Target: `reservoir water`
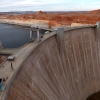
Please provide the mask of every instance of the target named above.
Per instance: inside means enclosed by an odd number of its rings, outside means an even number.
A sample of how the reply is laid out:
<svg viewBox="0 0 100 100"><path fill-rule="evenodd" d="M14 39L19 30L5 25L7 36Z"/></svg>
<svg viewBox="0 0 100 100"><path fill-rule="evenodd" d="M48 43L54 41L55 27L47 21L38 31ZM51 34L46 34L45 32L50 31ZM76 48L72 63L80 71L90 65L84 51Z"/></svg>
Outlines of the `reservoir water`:
<svg viewBox="0 0 100 100"><path fill-rule="evenodd" d="M5 24L1 24L0 22L0 40L2 43L3 48L15 48L20 47L27 43L29 41L30 35L30 31L28 30L23 27L15 25Z"/></svg>
<svg viewBox="0 0 100 100"><path fill-rule="evenodd" d="M29 29L25 29L25 27L19 26L18 25L4 24L0 23L0 40L2 44L3 48L16 48L20 47L29 42L30 36L30 30ZM4 56L0 55L0 64L5 60L6 60L8 56ZM37 37L37 33L35 32L34 31L33 37L36 38ZM45 29L41 29L41 32L43 35L46 30Z"/></svg>

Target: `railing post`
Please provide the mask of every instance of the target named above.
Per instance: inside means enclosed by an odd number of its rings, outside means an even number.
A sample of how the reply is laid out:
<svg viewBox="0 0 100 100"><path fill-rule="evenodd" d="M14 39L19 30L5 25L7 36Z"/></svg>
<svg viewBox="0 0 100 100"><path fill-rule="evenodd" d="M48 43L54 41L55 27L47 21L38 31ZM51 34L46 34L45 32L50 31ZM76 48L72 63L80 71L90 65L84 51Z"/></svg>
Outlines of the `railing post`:
<svg viewBox="0 0 100 100"><path fill-rule="evenodd" d="M32 36L32 30L30 30L30 40Z"/></svg>
<svg viewBox="0 0 100 100"><path fill-rule="evenodd" d="M34 40L33 33L32 29L30 29L30 38L29 42L32 42Z"/></svg>
<svg viewBox="0 0 100 100"><path fill-rule="evenodd" d="M37 31L37 36L38 42L41 42L41 33L39 32L39 28Z"/></svg>
<svg viewBox="0 0 100 100"><path fill-rule="evenodd" d="M97 22L96 33L96 42L97 40L97 43L100 38L100 22Z"/></svg>

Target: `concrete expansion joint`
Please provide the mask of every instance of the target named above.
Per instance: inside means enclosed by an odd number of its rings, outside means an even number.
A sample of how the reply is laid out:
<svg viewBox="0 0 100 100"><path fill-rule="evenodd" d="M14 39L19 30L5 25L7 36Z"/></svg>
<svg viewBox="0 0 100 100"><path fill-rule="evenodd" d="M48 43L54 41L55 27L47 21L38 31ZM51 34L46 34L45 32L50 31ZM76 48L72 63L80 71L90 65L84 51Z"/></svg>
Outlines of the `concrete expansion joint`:
<svg viewBox="0 0 100 100"><path fill-rule="evenodd" d="M96 23L95 32L96 30L95 39L96 37L96 42L100 41L100 22L98 22Z"/></svg>

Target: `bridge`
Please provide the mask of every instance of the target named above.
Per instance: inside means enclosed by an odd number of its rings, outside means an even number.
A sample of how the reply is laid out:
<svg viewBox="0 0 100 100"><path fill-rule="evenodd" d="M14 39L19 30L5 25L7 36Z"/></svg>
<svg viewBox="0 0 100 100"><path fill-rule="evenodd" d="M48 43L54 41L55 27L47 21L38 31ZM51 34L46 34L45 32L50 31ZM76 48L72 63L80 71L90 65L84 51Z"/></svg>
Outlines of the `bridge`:
<svg viewBox="0 0 100 100"><path fill-rule="evenodd" d="M89 25L74 27L68 27L66 28L67 29L59 28L53 32L48 33L50 34L45 34L41 41L42 42L37 42L37 40L28 44L18 51L18 52L14 53L15 59L13 60L7 60L4 65L0 68L0 78L5 80L3 81L4 89L0 91L0 100L85 100L91 95L96 92L100 91L100 23L96 24L98 25Z"/></svg>

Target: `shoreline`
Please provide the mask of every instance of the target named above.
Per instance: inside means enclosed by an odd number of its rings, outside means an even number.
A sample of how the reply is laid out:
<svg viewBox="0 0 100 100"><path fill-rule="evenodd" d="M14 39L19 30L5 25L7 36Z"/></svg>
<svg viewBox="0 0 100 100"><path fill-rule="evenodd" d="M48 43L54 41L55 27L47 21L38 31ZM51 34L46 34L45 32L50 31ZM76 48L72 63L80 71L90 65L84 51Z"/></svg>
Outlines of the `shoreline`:
<svg viewBox="0 0 100 100"><path fill-rule="evenodd" d="M15 20L5 19L0 19L0 23L10 24L15 25L26 26L27 27L36 26L34 27L38 26L40 28L49 29L53 29L59 26L60 26L62 25L57 25L57 23L53 21L43 20L31 20L27 21L26 19L26 21L22 20L17 20L13 19Z"/></svg>

